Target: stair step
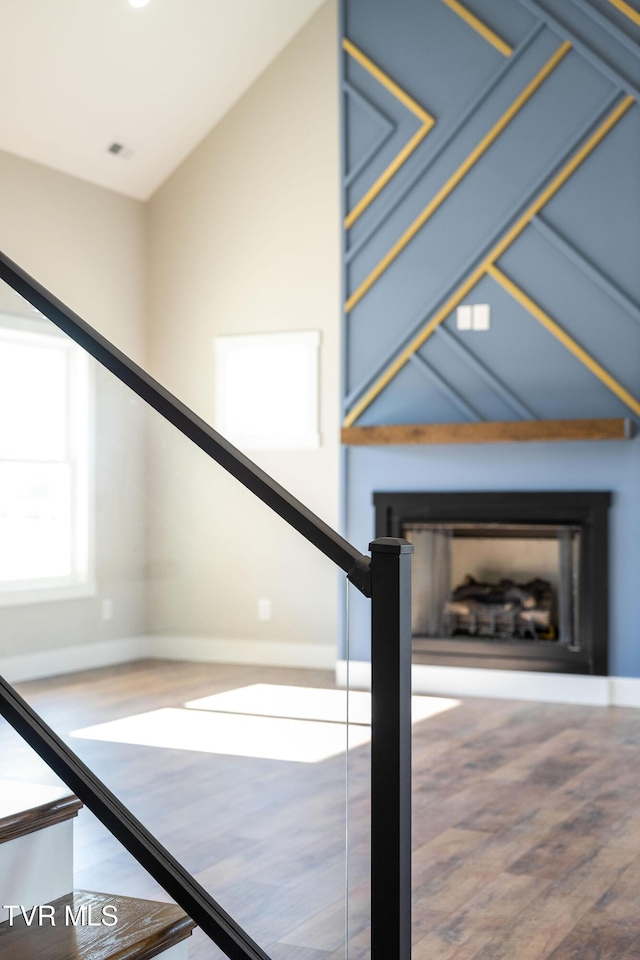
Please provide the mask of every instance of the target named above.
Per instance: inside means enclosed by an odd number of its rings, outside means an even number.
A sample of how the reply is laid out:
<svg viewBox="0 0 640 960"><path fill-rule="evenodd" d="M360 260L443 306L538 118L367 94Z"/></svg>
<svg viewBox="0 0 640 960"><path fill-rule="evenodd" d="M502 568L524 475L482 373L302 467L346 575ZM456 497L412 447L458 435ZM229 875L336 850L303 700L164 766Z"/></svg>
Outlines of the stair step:
<svg viewBox="0 0 640 960"><path fill-rule="evenodd" d="M62 785L55 787L0 780L0 922L5 921L9 915L3 904L18 903L28 906L49 902L66 894L73 889L73 819L83 804Z"/></svg>
<svg viewBox="0 0 640 960"><path fill-rule="evenodd" d="M55 787L10 781L0 779L0 844L75 817L83 805L65 786Z"/></svg>
<svg viewBox="0 0 640 960"><path fill-rule="evenodd" d="M40 916L36 911L31 927L27 925L22 915L16 915L12 927L8 920L0 925L0 955L3 960L150 960L155 957L161 957L165 960L181 960L187 956L187 940L196 924L176 905L81 890L77 890L50 903L54 911L55 926L51 925L50 911L44 911L39 925ZM76 917L81 909L80 922L74 927L69 914ZM118 923L104 926L104 920L111 924L114 914ZM94 925L89 925L89 916Z"/></svg>

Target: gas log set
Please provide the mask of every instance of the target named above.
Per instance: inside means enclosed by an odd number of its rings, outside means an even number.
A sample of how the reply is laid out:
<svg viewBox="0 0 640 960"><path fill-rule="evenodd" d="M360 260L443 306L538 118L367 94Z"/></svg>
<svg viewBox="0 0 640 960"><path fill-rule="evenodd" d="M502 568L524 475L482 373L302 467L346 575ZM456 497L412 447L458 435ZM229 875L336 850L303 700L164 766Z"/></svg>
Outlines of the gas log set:
<svg viewBox="0 0 640 960"><path fill-rule="evenodd" d="M458 634L505 639L557 640L557 630L552 617L554 594L550 581L536 578L526 583L517 583L510 579L502 579L499 583L479 582L468 574L462 583L452 591L451 598L444 606L443 619L445 630L449 637Z"/></svg>

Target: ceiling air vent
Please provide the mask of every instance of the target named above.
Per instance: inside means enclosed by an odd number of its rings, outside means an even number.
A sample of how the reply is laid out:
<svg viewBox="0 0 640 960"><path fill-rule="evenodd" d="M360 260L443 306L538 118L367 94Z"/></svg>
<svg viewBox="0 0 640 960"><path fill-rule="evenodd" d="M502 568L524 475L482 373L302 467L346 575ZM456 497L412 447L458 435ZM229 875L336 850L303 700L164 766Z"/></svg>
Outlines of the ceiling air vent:
<svg viewBox="0 0 640 960"><path fill-rule="evenodd" d="M124 159L130 159L134 153L133 149L120 141L113 141L107 148L107 152L115 156L118 156Z"/></svg>

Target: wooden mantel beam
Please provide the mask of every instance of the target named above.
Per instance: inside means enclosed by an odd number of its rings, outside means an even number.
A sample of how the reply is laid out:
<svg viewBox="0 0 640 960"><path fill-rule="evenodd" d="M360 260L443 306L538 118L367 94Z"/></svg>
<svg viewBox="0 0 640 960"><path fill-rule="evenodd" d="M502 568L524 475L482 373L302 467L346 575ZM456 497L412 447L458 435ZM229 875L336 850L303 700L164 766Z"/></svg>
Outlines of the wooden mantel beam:
<svg viewBox="0 0 640 960"><path fill-rule="evenodd" d="M388 425L342 428L341 441L348 445L459 444L596 440L627 440L635 435L635 422L629 418L604 418L600 419L581 419L433 424Z"/></svg>

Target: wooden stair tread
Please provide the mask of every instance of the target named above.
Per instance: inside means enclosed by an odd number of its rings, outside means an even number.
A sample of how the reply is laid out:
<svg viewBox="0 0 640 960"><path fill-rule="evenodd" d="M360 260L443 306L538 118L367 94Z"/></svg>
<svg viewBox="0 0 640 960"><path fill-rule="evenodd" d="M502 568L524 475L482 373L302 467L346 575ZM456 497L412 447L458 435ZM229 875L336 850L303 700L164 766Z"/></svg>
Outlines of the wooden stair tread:
<svg viewBox="0 0 640 960"><path fill-rule="evenodd" d="M83 804L64 786L55 787L28 783L0 780L0 844L18 837L44 828L76 816Z"/></svg>
<svg viewBox="0 0 640 960"><path fill-rule="evenodd" d="M23 918L16 916L12 927L7 920L0 925L0 955L3 960L97 960L149 960L190 936L195 926L194 922L176 905L80 890L52 902L55 912L56 925L52 926L45 915L42 926L36 926L37 914L32 926L27 926ZM64 924L67 906L76 914L81 907L85 907L85 919L90 906L94 926ZM101 918L111 919L108 913L103 915L102 910L108 906L117 908L117 924L110 926L99 925Z"/></svg>

